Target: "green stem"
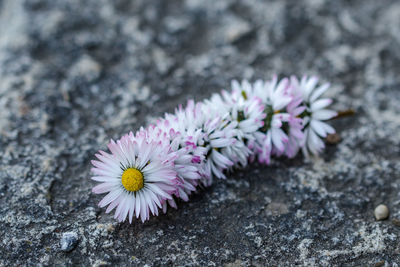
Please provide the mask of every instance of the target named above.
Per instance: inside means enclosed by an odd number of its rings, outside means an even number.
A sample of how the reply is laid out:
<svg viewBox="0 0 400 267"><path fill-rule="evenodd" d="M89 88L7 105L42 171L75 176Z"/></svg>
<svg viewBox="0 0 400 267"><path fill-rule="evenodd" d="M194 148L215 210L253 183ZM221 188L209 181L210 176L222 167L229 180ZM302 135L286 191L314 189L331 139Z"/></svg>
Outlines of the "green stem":
<svg viewBox="0 0 400 267"><path fill-rule="evenodd" d="M329 120L332 120L338 119L340 118L347 117L355 115L355 111L352 109L348 109L346 110L338 111L338 114L334 117Z"/></svg>

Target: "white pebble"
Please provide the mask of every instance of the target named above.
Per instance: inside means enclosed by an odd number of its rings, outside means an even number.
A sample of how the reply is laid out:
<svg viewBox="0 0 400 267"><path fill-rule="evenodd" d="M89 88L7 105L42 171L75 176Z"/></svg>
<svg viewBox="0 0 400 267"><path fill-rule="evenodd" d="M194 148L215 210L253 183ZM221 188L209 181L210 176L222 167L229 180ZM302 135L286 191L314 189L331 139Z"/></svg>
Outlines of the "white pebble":
<svg viewBox="0 0 400 267"><path fill-rule="evenodd" d="M389 215L389 210L387 206L383 204L380 204L375 208L374 213L376 220L378 220L378 221L387 219Z"/></svg>
<svg viewBox="0 0 400 267"><path fill-rule="evenodd" d="M62 251L68 252L74 249L78 242L78 237L77 233L73 232L64 232L60 241L60 246Z"/></svg>

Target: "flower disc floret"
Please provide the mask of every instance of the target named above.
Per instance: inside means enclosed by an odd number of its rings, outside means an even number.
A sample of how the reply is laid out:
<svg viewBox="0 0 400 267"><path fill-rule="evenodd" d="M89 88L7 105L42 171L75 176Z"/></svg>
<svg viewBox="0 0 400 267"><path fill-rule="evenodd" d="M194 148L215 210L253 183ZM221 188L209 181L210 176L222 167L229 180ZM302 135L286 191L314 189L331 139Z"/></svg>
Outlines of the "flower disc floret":
<svg viewBox="0 0 400 267"><path fill-rule="evenodd" d="M123 173L121 179L122 184L126 190L131 192L135 192L143 188L144 184L143 174L138 170L135 168L127 168Z"/></svg>

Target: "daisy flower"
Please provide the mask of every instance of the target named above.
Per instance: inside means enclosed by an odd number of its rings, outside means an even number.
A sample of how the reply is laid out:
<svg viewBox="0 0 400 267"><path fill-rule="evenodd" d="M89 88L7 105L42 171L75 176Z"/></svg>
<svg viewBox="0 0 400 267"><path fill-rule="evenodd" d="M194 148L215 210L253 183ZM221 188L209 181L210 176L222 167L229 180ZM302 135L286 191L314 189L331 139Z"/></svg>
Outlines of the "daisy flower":
<svg viewBox="0 0 400 267"><path fill-rule="evenodd" d="M288 121L286 125L286 132L288 136L288 141L285 145L284 153L287 157L292 158L296 155L300 147L304 146L304 134L302 130L304 125L303 120L300 116L304 111L306 107L302 105L303 101L301 97L295 97L294 95L292 101L287 105L286 110L290 116Z"/></svg>
<svg viewBox="0 0 400 267"><path fill-rule="evenodd" d="M206 186L211 185L213 176L214 175L219 178L225 178L223 171L232 166L234 163L220 152L222 149L232 145L235 141L234 135L235 122L230 122L223 117L219 116L211 116L209 108L202 103L196 103L192 100L189 100L185 109L181 105L175 112L175 118L180 128L188 129L186 132L196 133L192 136L192 140L188 140L188 144L192 144L205 148L205 158L199 167L199 171L202 176L201 183Z"/></svg>
<svg viewBox="0 0 400 267"><path fill-rule="evenodd" d="M115 143L112 139L108 146L111 154L100 150L96 156L98 160L92 160L93 167L92 171L94 175L92 179L101 183L93 188L93 192L97 194L108 193L99 203L100 208L108 205L106 212L107 214L115 208L115 218L122 223L128 216L130 224L134 215L144 221L149 219L150 213L154 215L158 215L158 208L161 208L164 201L172 198L171 194L176 190L177 182L176 178L177 174L174 167L174 162L177 153L173 153L167 141L161 142L149 141L145 135L140 134L135 136L132 133L123 137Z"/></svg>
<svg viewBox="0 0 400 267"><path fill-rule="evenodd" d="M234 127L233 133L234 133L235 142L230 146L221 149L221 153L232 161L236 165L240 164L243 167L247 165L248 157L253 153L246 145L248 141L254 139L253 133L263 126L263 120L266 116L263 112L264 108L259 98L255 97L249 99L242 94L241 91L233 90L230 93L224 90L223 90L221 94L214 94L211 99L204 102L209 111L211 116L221 116L231 123L229 124Z"/></svg>
<svg viewBox="0 0 400 267"><path fill-rule="evenodd" d="M240 86L236 81L232 85L235 90L241 90L243 95L250 97L257 97L261 100L264 107L265 118L263 120L263 126L258 131L254 132L254 136L255 140L249 142L249 146L254 150L258 157L258 161L269 164L272 152L283 153L285 148L285 143L288 142L289 138L282 128L283 124L284 123L289 121L290 115L285 111L286 107L292 99L287 89L289 85L289 81L285 78L278 82L276 74L271 81L267 82L259 80L252 85L244 80Z"/></svg>
<svg viewBox="0 0 400 267"><path fill-rule="evenodd" d="M318 78L314 77L309 78L305 76L299 81L296 77L292 76L291 79L291 84L296 95L301 96L306 107L306 109L301 116L303 117L304 125L305 142L302 148L303 153L307 158L310 153L315 155L322 151L325 146L322 138L325 138L329 134L335 133L334 128L322 121L328 120L337 115L337 112L325 108L332 104L332 100L328 98L324 98L320 99L320 96L329 88L330 84L324 84L316 88L318 82Z"/></svg>
<svg viewBox="0 0 400 267"><path fill-rule="evenodd" d="M196 145L184 140L190 140L193 138L183 136L182 134L174 129L165 125L169 122L165 121L159 124L160 126L151 125L146 129L142 129L136 134L143 134L150 140L161 142L167 142L171 149L176 155L174 162L174 167L178 177L181 182L181 186L177 188L175 195L188 202L188 196L193 191L195 191L195 187L198 183L198 181L201 177L198 171L198 166L204 159L204 155L205 149L201 147L197 147ZM159 127L163 125L166 127Z"/></svg>
<svg viewBox="0 0 400 267"><path fill-rule="evenodd" d="M202 113L206 119L202 125L202 129L205 134L204 137L205 142L204 145L207 150L206 159L201 172L207 177L210 177L205 185L207 186L211 184L214 175L218 178L226 179L225 178L224 170L228 169L234 165L234 162L227 155L222 153L223 150L233 146L239 146L238 141L235 137L235 128L237 125L237 121L231 121L228 119L228 115L221 117L217 116L212 119L207 119L206 114L210 114L210 112L205 105Z"/></svg>
<svg viewBox="0 0 400 267"><path fill-rule="evenodd" d="M205 148L197 146L192 141L197 137L182 134L176 129L180 128L174 116L166 115L167 119L160 120L157 122L157 126L151 125L146 129L141 129L137 134L145 135L147 139L159 142L167 142L173 152L177 154L174 160L174 168L177 174L178 185L176 189L173 193L173 195L185 201L189 201L189 195L194 191L195 191L200 179L202 178L199 172L199 166L204 160ZM172 207L177 208L174 198L163 202L163 211L166 212L167 208L167 203Z"/></svg>

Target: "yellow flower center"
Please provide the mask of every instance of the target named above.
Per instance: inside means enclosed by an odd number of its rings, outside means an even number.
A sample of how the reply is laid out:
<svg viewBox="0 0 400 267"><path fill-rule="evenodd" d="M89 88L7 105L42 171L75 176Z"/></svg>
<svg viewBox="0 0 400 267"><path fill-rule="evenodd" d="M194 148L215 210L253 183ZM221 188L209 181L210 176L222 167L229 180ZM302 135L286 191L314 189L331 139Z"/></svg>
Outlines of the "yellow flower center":
<svg viewBox="0 0 400 267"><path fill-rule="evenodd" d="M135 192L143 188L144 184L143 174L138 170L134 168L128 168L123 172L121 180L123 185L126 190L131 192Z"/></svg>

